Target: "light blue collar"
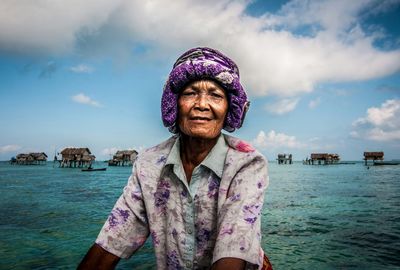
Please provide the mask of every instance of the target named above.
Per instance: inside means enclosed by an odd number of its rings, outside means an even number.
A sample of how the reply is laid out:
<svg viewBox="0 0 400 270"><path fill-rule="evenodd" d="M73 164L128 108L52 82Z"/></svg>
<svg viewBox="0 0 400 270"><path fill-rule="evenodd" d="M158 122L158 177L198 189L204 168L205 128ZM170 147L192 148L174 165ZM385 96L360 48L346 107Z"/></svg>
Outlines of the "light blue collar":
<svg viewBox="0 0 400 270"><path fill-rule="evenodd" d="M224 139L224 135L221 133L215 146L211 150L204 160L203 160L199 166L204 166L208 168L214 172L221 179L225 161L226 155L228 150L228 146ZM182 162L180 156L180 138L178 137L175 142L166 161L165 165L171 164L175 166L180 166L183 170Z"/></svg>

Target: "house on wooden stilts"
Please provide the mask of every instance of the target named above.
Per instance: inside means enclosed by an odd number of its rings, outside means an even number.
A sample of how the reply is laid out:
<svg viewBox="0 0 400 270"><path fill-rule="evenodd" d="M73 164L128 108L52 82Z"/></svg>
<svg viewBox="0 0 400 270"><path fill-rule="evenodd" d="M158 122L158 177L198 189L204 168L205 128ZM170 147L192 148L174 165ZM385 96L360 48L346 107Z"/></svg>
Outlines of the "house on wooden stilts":
<svg viewBox="0 0 400 270"><path fill-rule="evenodd" d="M67 148L63 149L60 153L62 157L60 161L60 167L66 167L70 168L75 167L81 168L82 167L89 167L95 160L95 156L91 154L89 148L74 148L70 147L72 148Z"/></svg>
<svg viewBox="0 0 400 270"><path fill-rule="evenodd" d="M304 164L311 165L327 165L336 164L340 162L340 157L338 154L320 153L313 153L310 155L310 159L307 158L304 162Z"/></svg>
<svg viewBox="0 0 400 270"><path fill-rule="evenodd" d="M46 164L47 159L47 155L43 152L39 153L30 153L26 154L24 153L18 154L15 159L14 161L12 158L12 162L15 164L22 165L42 165Z"/></svg>
<svg viewBox="0 0 400 270"><path fill-rule="evenodd" d="M368 161L368 160L372 160L374 164L378 159L379 161L383 161L384 159L384 152L364 152L364 158L365 164L367 167Z"/></svg>
<svg viewBox="0 0 400 270"><path fill-rule="evenodd" d="M108 165L111 166L132 166L132 165L138 154L138 152L134 150L118 150L111 160L109 160Z"/></svg>
<svg viewBox="0 0 400 270"><path fill-rule="evenodd" d="M277 160L278 162L278 164L292 164L292 154L278 154Z"/></svg>

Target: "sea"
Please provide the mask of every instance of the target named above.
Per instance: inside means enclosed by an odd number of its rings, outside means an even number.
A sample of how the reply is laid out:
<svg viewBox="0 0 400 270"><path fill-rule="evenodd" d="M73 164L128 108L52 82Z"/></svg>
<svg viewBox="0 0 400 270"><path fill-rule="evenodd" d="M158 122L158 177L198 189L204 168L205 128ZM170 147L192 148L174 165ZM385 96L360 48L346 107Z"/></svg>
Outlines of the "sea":
<svg viewBox="0 0 400 270"><path fill-rule="evenodd" d="M400 166L366 166L361 162L342 165L303 165L300 161L290 165L279 165L275 162L269 162L270 183L266 193L262 217L262 245L275 269L400 269ZM59 168L49 161L46 165L27 166L10 164L0 161L0 269L75 269L86 252L92 244L126 183L131 171L131 167L108 167L106 171L90 172L83 172L79 169ZM155 259L150 240L128 260L122 260L116 269L155 269ZM107 167L107 163L97 162L94 167Z"/></svg>

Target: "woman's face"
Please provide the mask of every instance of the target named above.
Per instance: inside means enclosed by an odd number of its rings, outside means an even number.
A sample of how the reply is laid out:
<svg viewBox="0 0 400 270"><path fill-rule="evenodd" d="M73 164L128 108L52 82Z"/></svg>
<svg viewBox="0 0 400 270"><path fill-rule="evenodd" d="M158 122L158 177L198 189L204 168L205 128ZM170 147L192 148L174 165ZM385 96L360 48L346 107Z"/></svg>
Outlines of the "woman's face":
<svg viewBox="0 0 400 270"><path fill-rule="evenodd" d="M178 123L181 132L189 136L202 139L215 139L221 132L228 109L228 102L227 97L223 88L213 81L209 80L200 80L193 82L184 88L179 97L178 102Z"/></svg>

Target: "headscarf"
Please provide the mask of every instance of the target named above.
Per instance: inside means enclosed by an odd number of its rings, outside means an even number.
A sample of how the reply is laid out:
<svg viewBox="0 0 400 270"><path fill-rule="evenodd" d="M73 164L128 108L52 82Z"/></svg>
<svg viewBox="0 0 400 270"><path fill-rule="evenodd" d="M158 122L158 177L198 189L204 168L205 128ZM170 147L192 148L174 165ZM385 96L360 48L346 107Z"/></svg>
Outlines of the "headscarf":
<svg viewBox="0 0 400 270"><path fill-rule="evenodd" d="M240 82L239 70L236 64L229 58L217 50L205 47L198 47L189 50L180 56L175 63L164 86L161 103L161 108L163 124L173 133L177 133L178 129L177 125L178 109L177 104L180 92L190 83L197 80L210 79L215 81L220 84L227 94L229 106L223 128L228 132L232 132L242 126L246 113L249 107L250 103L247 99L246 93Z"/></svg>

